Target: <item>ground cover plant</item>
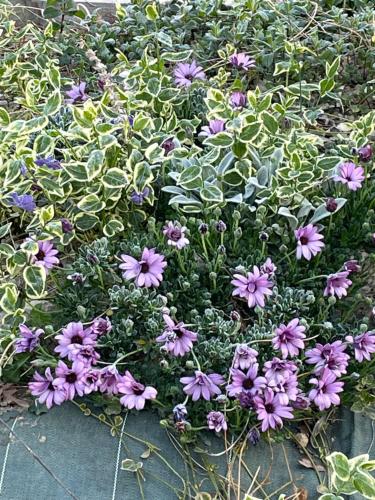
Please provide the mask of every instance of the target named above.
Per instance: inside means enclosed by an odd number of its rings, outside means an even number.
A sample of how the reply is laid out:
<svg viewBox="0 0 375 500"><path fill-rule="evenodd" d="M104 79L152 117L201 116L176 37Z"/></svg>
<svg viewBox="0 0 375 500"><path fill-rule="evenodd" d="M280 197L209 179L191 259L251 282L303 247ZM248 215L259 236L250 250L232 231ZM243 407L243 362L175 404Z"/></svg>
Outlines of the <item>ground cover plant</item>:
<svg viewBox="0 0 375 500"><path fill-rule="evenodd" d="M375 200L373 149L375 121L374 102L375 37L371 2L235 1L222 2L133 2L117 7L117 19L111 23L71 5L48 2L42 26L15 24L9 4L1 1L0 140L1 377L5 381L27 384L38 405L51 407L72 399L89 413L88 405L104 408L103 419L126 410L156 407L163 425L183 443L195 442L203 428L253 444L263 438L271 441L294 437L291 429L333 419L332 409L341 404L374 418L374 294ZM345 492L341 483L330 489L326 497Z"/></svg>

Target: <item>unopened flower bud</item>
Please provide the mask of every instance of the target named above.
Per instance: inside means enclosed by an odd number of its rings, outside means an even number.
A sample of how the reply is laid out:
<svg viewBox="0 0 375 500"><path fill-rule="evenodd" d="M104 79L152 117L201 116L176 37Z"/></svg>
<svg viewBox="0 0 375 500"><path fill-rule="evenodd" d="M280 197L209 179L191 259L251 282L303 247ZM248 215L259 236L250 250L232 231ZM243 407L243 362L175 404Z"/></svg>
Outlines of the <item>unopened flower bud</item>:
<svg viewBox="0 0 375 500"><path fill-rule="evenodd" d="M231 320L234 321L240 321L241 319L241 318L240 314L236 311L231 311L230 316Z"/></svg>
<svg viewBox="0 0 375 500"><path fill-rule="evenodd" d="M234 236L236 239L240 239L242 235L242 231L240 227L239 227L235 230L234 235Z"/></svg>
<svg viewBox="0 0 375 500"><path fill-rule="evenodd" d="M199 232L203 235L207 234L208 230L208 225L205 223L201 223L198 228Z"/></svg>
<svg viewBox="0 0 375 500"><path fill-rule="evenodd" d="M193 361L191 360L187 360L185 365L187 369L194 369L195 366Z"/></svg>
<svg viewBox="0 0 375 500"><path fill-rule="evenodd" d="M217 273L213 272L210 272L209 274L209 278L212 280L216 280L217 278Z"/></svg>
<svg viewBox="0 0 375 500"><path fill-rule="evenodd" d="M163 369L167 369L169 366L169 364L167 360L163 359L160 362L160 367Z"/></svg>
<svg viewBox="0 0 375 500"><path fill-rule="evenodd" d="M268 233L264 231L262 231L259 233L259 237L260 241L268 241L269 237Z"/></svg>
<svg viewBox="0 0 375 500"><path fill-rule="evenodd" d="M239 211L235 210L232 215L233 219L237 221L239 221L241 219L241 215Z"/></svg>
<svg viewBox="0 0 375 500"><path fill-rule="evenodd" d="M226 231L227 227L223 220L219 220L215 225L217 232L222 233Z"/></svg>
<svg viewBox="0 0 375 500"><path fill-rule="evenodd" d="M331 197L326 200L326 209L331 213L336 211L338 206L336 201L335 198L334 198Z"/></svg>
<svg viewBox="0 0 375 500"><path fill-rule="evenodd" d="M218 248L218 253L223 255L226 254L226 249L224 245L220 245Z"/></svg>
<svg viewBox="0 0 375 500"><path fill-rule="evenodd" d="M287 253L288 249L289 248L285 245L281 245L279 249L280 253L285 254Z"/></svg>
<svg viewBox="0 0 375 500"><path fill-rule="evenodd" d="M220 207L216 207L213 212L215 217L218 218L221 216L222 210L221 211Z"/></svg>
<svg viewBox="0 0 375 500"><path fill-rule="evenodd" d="M372 148L370 144L366 144L368 145L362 147L358 149L357 153L359 157L360 161L365 162L369 161L371 158L373 153Z"/></svg>
<svg viewBox="0 0 375 500"><path fill-rule="evenodd" d="M328 304L330 305L334 305L336 302L336 298L334 296L330 296L328 299Z"/></svg>

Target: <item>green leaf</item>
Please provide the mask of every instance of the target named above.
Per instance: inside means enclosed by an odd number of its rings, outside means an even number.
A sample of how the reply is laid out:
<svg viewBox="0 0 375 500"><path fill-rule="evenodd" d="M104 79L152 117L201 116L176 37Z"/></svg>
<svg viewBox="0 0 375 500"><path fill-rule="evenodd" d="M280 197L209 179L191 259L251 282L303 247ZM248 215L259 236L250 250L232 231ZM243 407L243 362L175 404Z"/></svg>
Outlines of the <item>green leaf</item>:
<svg viewBox="0 0 375 500"><path fill-rule="evenodd" d="M146 6L146 14L147 18L151 21L156 21L159 17L159 16L155 3Z"/></svg>
<svg viewBox="0 0 375 500"><path fill-rule="evenodd" d="M277 213L287 218L289 222L291 229L294 230L296 229L298 224L298 220L297 217L294 216L287 207L280 207Z"/></svg>
<svg viewBox="0 0 375 500"><path fill-rule="evenodd" d="M1 287L0 290L1 299L0 300L0 308L5 312L10 314L15 311L17 303L19 293L15 284L7 283Z"/></svg>
<svg viewBox="0 0 375 500"><path fill-rule="evenodd" d="M262 120L266 128L271 134L275 135L279 127L278 123L274 116L269 113L270 112L264 111L261 115Z"/></svg>
<svg viewBox="0 0 375 500"><path fill-rule="evenodd" d="M200 166L195 165L185 168L179 176L178 180L178 184L182 186L184 189L191 190L201 187L202 183L202 170Z"/></svg>
<svg viewBox="0 0 375 500"><path fill-rule="evenodd" d="M137 132L144 130L145 128L150 126L151 120L151 118L142 114L143 113L139 113L135 118L133 124L133 130Z"/></svg>
<svg viewBox="0 0 375 500"><path fill-rule="evenodd" d="M43 226L48 222L53 219L54 215L54 207L55 206L51 205L47 207L42 207L40 210L39 216L39 220L42 226Z"/></svg>
<svg viewBox="0 0 375 500"><path fill-rule="evenodd" d="M7 235L10 230L11 226L12 226L12 222L8 222L10 223L4 224L4 225L0 227L0 240Z"/></svg>
<svg viewBox="0 0 375 500"><path fill-rule="evenodd" d="M322 495L321 495L318 500L343 500L345 499L341 496L338 496L334 494L330 493L326 493Z"/></svg>
<svg viewBox="0 0 375 500"><path fill-rule="evenodd" d="M77 203L78 208L84 212L89 213L93 213L100 212L105 207L105 203L102 201L100 199L96 194L89 194L82 198L80 202Z"/></svg>
<svg viewBox="0 0 375 500"><path fill-rule="evenodd" d="M43 266L37 266L33 265L25 268L23 273L23 277L25 282L26 288L25 286L27 297L34 299L40 298L44 295L45 291L46 279L46 272Z"/></svg>
<svg viewBox="0 0 375 500"><path fill-rule="evenodd" d="M128 184L125 172L118 168L110 168L105 174L102 178L101 180L104 185L109 188L121 188L126 186Z"/></svg>
<svg viewBox="0 0 375 500"><path fill-rule="evenodd" d="M250 142L254 141L259 134L261 130L262 126L262 122L257 121L246 125L245 126L241 131L239 137L239 139L243 142Z"/></svg>
<svg viewBox="0 0 375 500"><path fill-rule="evenodd" d="M220 132L216 134L211 136L210 136L205 139L203 143L206 145L208 145L216 147L230 147L233 143L233 137L227 132Z"/></svg>
<svg viewBox="0 0 375 500"><path fill-rule="evenodd" d="M328 171L334 169L341 161L341 157L322 157L324 158L319 158L317 161L317 167L323 169L321 170Z"/></svg>
<svg viewBox="0 0 375 500"><path fill-rule="evenodd" d="M327 457L328 462L339 479L343 481L348 481L350 477L350 470L348 458L344 454L340 452L334 452Z"/></svg>
<svg viewBox="0 0 375 500"><path fill-rule="evenodd" d="M200 195L201 197L204 201L214 203L221 202L225 199L224 198L222 191L216 186L212 185L210 186L206 186L200 191Z"/></svg>
<svg viewBox="0 0 375 500"><path fill-rule="evenodd" d="M340 64L340 56L334 59L334 61L330 65L327 61L326 64L326 74L327 78L334 78L334 77L338 71Z"/></svg>
<svg viewBox="0 0 375 500"><path fill-rule="evenodd" d="M322 97L324 96L334 88L335 84L334 80L329 78L325 79L324 79L319 82L319 90Z"/></svg>
<svg viewBox="0 0 375 500"><path fill-rule="evenodd" d="M374 500L375 496L375 479L369 474L365 472L357 470L352 477L352 481L358 492L362 494L364 498L370 499Z"/></svg>
<svg viewBox="0 0 375 500"><path fill-rule="evenodd" d="M159 31L156 35L160 43L168 47L172 48L173 46L173 42L171 37L166 33L162 31Z"/></svg>
<svg viewBox="0 0 375 500"><path fill-rule="evenodd" d="M191 50L186 50L177 53L175 52L166 52L162 53L161 58L169 62L179 62L184 61L190 58L193 51Z"/></svg>
<svg viewBox="0 0 375 500"><path fill-rule="evenodd" d="M87 177L89 181L94 179L100 173L103 166L104 160L105 159L104 152L100 150L93 150L90 154L86 165Z"/></svg>
<svg viewBox="0 0 375 500"><path fill-rule="evenodd" d="M104 226L103 231L106 236L110 238L123 231L124 231L124 226L121 221L115 220L115 219L110 221Z"/></svg>
<svg viewBox="0 0 375 500"><path fill-rule="evenodd" d="M85 231L91 230L94 227L99 223L99 218L95 215L91 214L79 213L75 218L75 224L78 230Z"/></svg>
<svg viewBox="0 0 375 500"><path fill-rule="evenodd" d="M4 108L0 108L0 125L2 126L6 126L10 124L10 117L8 113Z"/></svg>
<svg viewBox="0 0 375 500"><path fill-rule="evenodd" d="M50 116L56 114L59 110L61 106L62 101L60 92L61 91L57 90L51 94L47 100L43 108L43 114Z"/></svg>

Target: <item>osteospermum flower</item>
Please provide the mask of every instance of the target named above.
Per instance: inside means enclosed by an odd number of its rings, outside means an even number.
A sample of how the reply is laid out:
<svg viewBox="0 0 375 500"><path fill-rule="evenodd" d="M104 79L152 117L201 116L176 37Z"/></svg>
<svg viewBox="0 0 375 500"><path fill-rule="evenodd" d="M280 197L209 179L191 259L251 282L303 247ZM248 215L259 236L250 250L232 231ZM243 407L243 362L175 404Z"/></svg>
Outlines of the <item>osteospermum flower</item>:
<svg viewBox="0 0 375 500"><path fill-rule="evenodd" d="M187 229L185 226L181 226L177 223L172 223L170 220L163 229L163 234L166 236L168 245L176 247L179 250L183 248L189 244L189 240L186 237L185 233Z"/></svg>
<svg viewBox="0 0 375 500"><path fill-rule="evenodd" d="M352 283L348 278L350 271L342 271L334 274L330 274L327 278L327 283L324 292L324 296L332 296L336 295L338 298L342 298L342 297L347 295L347 290Z"/></svg>
<svg viewBox="0 0 375 500"><path fill-rule="evenodd" d="M86 395L99 390L100 382L100 378L101 370L97 369L90 368L85 374L84 378L83 376L83 381L85 388L84 390Z"/></svg>
<svg viewBox="0 0 375 500"><path fill-rule="evenodd" d="M227 423L225 417L225 416L222 412L218 411L212 411L207 415L207 419L208 429L213 430L218 433L222 430L225 431L227 430Z"/></svg>
<svg viewBox="0 0 375 500"><path fill-rule="evenodd" d="M180 382L184 385L183 391L187 394L192 396L192 400L196 401L202 397L206 400L210 400L212 396L217 395L222 393L218 385L222 385L225 381L221 375L215 373L207 375L201 371L197 370L194 376L188 377L184 377L180 378Z"/></svg>
<svg viewBox="0 0 375 500"><path fill-rule="evenodd" d="M19 194L15 192L10 195L11 199L10 204L17 207L22 209L28 212L32 212L36 209L36 205L33 196L30 194L23 194L19 195Z"/></svg>
<svg viewBox="0 0 375 500"><path fill-rule="evenodd" d="M118 394L118 383L120 380L120 375L115 365L110 365L100 370L100 374L99 387L100 392L110 395Z"/></svg>
<svg viewBox="0 0 375 500"><path fill-rule="evenodd" d="M38 346L40 341L39 338L45 332L41 329L36 329L33 331L28 327L24 324L19 324L19 332L20 336L16 339L15 344L15 352L17 353L30 352L34 350Z"/></svg>
<svg viewBox="0 0 375 500"><path fill-rule="evenodd" d="M255 363L245 373L238 369L233 368L230 370L231 376L231 382L226 388L229 396L237 396L244 391L248 392L253 395L257 394L260 390L266 387L267 382L264 377L258 377L258 365L259 364Z"/></svg>
<svg viewBox="0 0 375 500"><path fill-rule="evenodd" d="M85 367L89 368L93 365L95 365L100 358L100 354L95 351L94 345L80 345L79 348L71 352L70 358L73 362L77 360L83 363Z"/></svg>
<svg viewBox="0 0 375 500"><path fill-rule="evenodd" d="M320 411L322 411L331 407L331 405L340 405L340 398L338 395L338 393L342 392L344 383L337 380L333 372L325 368L319 379L315 378L310 379L310 383L317 386L309 392L309 397L318 407Z"/></svg>
<svg viewBox="0 0 375 500"><path fill-rule="evenodd" d="M66 399L66 394L64 390L60 387L58 387L53 376L52 376L50 367L46 368L44 376L41 375L37 372L34 373L33 380L29 382L28 387L32 395L37 397L39 402L46 405L49 410L53 405L61 405Z"/></svg>
<svg viewBox="0 0 375 500"><path fill-rule="evenodd" d="M104 317L100 317L95 319L91 326L91 329L93 333L99 336L104 335L108 333L112 330L112 326L111 322L108 317L102 318Z"/></svg>
<svg viewBox="0 0 375 500"><path fill-rule="evenodd" d="M216 134L225 130L225 123L223 120L217 119L212 119L214 120L210 120L208 126L203 126L201 129L200 135L203 136L209 136L216 135Z"/></svg>
<svg viewBox="0 0 375 500"><path fill-rule="evenodd" d="M359 265L357 260L348 260L350 261L346 261L343 266L344 270L349 272L350 273L355 273L360 271L361 270L361 266Z"/></svg>
<svg viewBox="0 0 375 500"><path fill-rule="evenodd" d="M71 89L68 91L66 93L69 98L65 102L72 104L78 103L86 101L89 97L86 93L86 82L82 82L78 85L72 85Z"/></svg>
<svg viewBox="0 0 375 500"><path fill-rule="evenodd" d="M56 377L55 382L57 387L59 387L64 390L66 395L66 399L73 400L76 394L83 397L85 390L85 385L84 380L87 370L84 364L78 360L73 362L71 369L60 359L56 368Z"/></svg>
<svg viewBox="0 0 375 500"><path fill-rule="evenodd" d="M297 375L294 373L290 373L287 375L277 380L273 377L267 378L267 386L275 393L279 395L279 399L280 403L286 405L296 400L299 392Z"/></svg>
<svg viewBox="0 0 375 500"><path fill-rule="evenodd" d="M234 66L238 68L248 70L256 67L255 60L246 54L244 53L236 53L232 55L231 55L229 59L230 63Z"/></svg>
<svg viewBox="0 0 375 500"><path fill-rule="evenodd" d="M315 347L305 352L306 358L306 363L315 365L314 373L320 375L325 369L329 369L337 377L346 373L349 357L344 351L346 350L346 346L340 339L332 343L328 343L324 345L317 343Z"/></svg>
<svg viewBox="0 0 375 500"><path fill-rule="evenodd" d="M302 227L296 230L295 231L295 236L297 240L297 244L296 255L297 259L301 259L303 255L303 257L308 260L309 260L318 253L321 252L323 247L326 245L321 241L324 237L318 232L318 228L312 225L313 224L309 224L305 227Z"/></svg>
<svg viewBox="0 0 375 500"><path fill-rule="evenodd" d="M163 318L167 326L166 330L161 335L156 338L156 342L164 343L164 348L169 352L175 356L183 356L192 349L194 343L197 339L197 334L185 328L184 322L175 323L169 315L165 314L164 313Z"/></svg>
<svg viewBox="0 0 375 500"><path fill-rule="evenodd" d="M281 382L290 375L298 371L296 364L292 361L283 360L275 357L273 359L264 363L263 372L265 373L265 377L269 380L274 379L277 383Z"/></svg>
<svg viewBox="0 0 375 500"><path fill-rule="evenodd" d="M299 355L299 349L304 349L304 340L306 337L303 332L307 329L305 327L299 324L299 319L295 318L286 325L282 324L275 330L275 336L272 340L272 343L275 349L281 350L282 356L285 359L289 354L291 357Z"/></svg>
<svg viewBox="0 0 375 500"><path fill-rule="evenodd" d="M365 359L370 361L371 357L371 354L375 352L375 332L366 332L361 334L354 337L352 336L347 336L346 341L353 345L354 349L355 359L359 362L361 362Z"/></svg>
<svg viewBox="0 0 375 500"><path fill-rule="evenodd" d="M193 60L191 63L179 63L174 70L175 82L178 86L185 87L190 87L195 79L203 80L207 79L202 67L197 65L196 61Z"/></svg>
<svg viewBox="0 0 375 500"><path fill-rule="evenodd" d="M230 99L230 103L233 108L238 109L244 108L247 104L247 98L246 94L242 92L236 91L231 94Z"/></svg>
<svg viewBox="0 0 375 500"><path fill-rule="evenodd" d="M258 352L255 350L249 347L245 344L239 344L236 348L233 361L233 368L238 369L245 370L249 369L252 365L256 363L257 361Z"/></svg>
<svg viewBox="0 0 375 500"><path fill-rule="evenodd" d="M68 357L71 361L79 351L82 346L95 346L95 335L90 328L84 328L81 322L71 322L63 329L61 334L57 335L55 338L58 342L58 346L53 350L59 354L61 358Z"/></svg>
<svg viewBox="0 0 375 500"><path fill-rule="evenodd" d="M277 269L276 265L272 262L271 258L268 257L265 262L261 265L260 269L262 273L268 274L270 277L274 276L275 273Z"/></svg>
<svg viewBox="0 0 375 500"><path fill-rule="evenodd" d="M235 279L230 282L236 287L232 294L234 296L238 296L246 299L249 307L252 308L256 306L263 307L265 306L265 296L272 295L272 291L273 283L268 280L268 274L262 274L257 266L253 266L253 272L248 272L246 276L239 274L234 274Z"/></svg>
<svg viewBox="0 0 375 500"><path fill-rule="evenodd" d="M51 269L56 265L59 264L59 259L55 256L59 253L53 246L53 244L49 241L39 241L37 242L39 249L38 254L33 255L31 260L32 264L42 267L47 271Z"/></svg>
<svg viewBox="0 0 375 500"><path fill-rule="evenodd" d="M145 248L143 251L140 262L131 256L127 255L120 255L123 262L119 267L124 271L123 276L126 280L130 280L134 279L137 286L140 287L151 287L153 286L158 287L163 278L162 275L167 264L163 255L156 253L154 249Z"/></svg>
<svg viewBox="0 0 375 500"><path fill-rule="evenodd" d="M293 419L292 409L291 407L284 405L280 402L280 396L276 394L270 389L266 389L262 395L255 396L254 401L255 410L257 414L257 418L262 422L261 428L262 432L266 432L270 428L283 427L283 419Z"/></svg>
<svg viewBox="0 0 375 500"><path fill-rule="evenodd" d="M365 178L364 174L364 170L362 167L358 166L351 162L343 162L339 167L338 175L334 177L335 182L340 182L348 186L349 190L355 191L362 187L362 183Z"/></svg>
<svg viewBox="0 0 375 500"><path fill-rule="evenodd" d="M121 394L125 394L119 399L122 405L129 409L136 408L138 411L144 408L146 400L151 400L156 398L157 394L157 390L154 388L149 386L145 386L139 382L135 380L129 371L126 371L125 375L121 378L118 384L118 390Z"/></svg>

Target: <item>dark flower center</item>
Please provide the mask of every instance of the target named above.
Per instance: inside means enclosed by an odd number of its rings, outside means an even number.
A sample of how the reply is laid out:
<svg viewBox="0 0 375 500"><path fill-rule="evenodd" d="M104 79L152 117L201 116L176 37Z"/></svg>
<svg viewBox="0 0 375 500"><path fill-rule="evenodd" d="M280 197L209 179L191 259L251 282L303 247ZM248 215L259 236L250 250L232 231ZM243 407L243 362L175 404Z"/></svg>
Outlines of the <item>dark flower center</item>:
<svg viewBox="0 0 375 500"><path fill-rule="evenodd" d="M274 413L274 407L272 403L269 403L265 405L265 408L266 412L270 414Z"/></svg>
<svg viewBox="0 0 375 500"><path fill-rule="evenodd" d="M180 229L179 228L175 228L169 233L169 237L172 241L176 242L181 238L182 234Z"/></svg>
<svg viewBox="0 0 375 500"><path fill-rule="evenodd" d="M138 396L142 395L144 391L144 387L140 384L133 384L132 390L133 388L133 393L137 396Z"/></svg>
<svg viewBox="0 0 375 500"><path fill-rule="evenodd" d="M68 374L67 374L65 378L66 378L66 381L70 384L74 384L77 380L77 375L73 372Z"/></svg>
<svg viewBox="0 0 375 500"><path fill-rule="evenodd" d="M149 270L149 266L148 264L144 262L145 263L141 263L140 269L142 273L147 273Z"/></svg>
<svg viewBox="0 0 375 500"><path fill-rule="evenodd" d="M73 344L78 344L82 345L82 341L83 341L82 337L77 334L73 336L72 335L71 342Z"/></svg>
<svg viewBox="0 0 375 500"><path fill-rule="evenodd" d="M51 391L55 391L55 388L52 381L50 381L48 386L48 390Z"/></svg>
<svg viewBox="0 0 375 500"><path fill-rule="evenodd" d="M180 328L175 330L175 334L178 338L182 338L184 335L184 330Z"/></svg>
<svg viewBox="0 0 375 500"><path fill-rule="evenodd" d="M244 380L242 386L245 390L249 390L253 388L254 384L252 379L248 378Z"/></svg>
<svg viewBox="0 0 375 500"><path fill-rule="evenodd" d="M301 244L303 245L307 245L309 241L307 237L306 236L302 236L300 239Z"/></svg>
<svg viewBox="0 0 375 500"><path fill-rule="evenodd" d="M43 260L45 256L45 254L43 250L39 250L39 251L36 255L36 259L39 260Z"/></svg>

